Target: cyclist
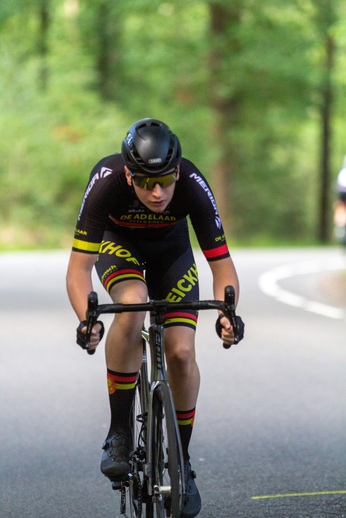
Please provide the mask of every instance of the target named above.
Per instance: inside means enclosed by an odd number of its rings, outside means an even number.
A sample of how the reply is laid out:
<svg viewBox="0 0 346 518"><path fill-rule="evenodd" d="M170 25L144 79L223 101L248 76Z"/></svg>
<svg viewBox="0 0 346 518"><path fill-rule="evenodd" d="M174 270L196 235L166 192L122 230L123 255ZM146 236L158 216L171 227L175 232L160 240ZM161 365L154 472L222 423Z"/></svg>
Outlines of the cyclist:
<svg viewBox="0 0 346 518"><path fill-rule="evenodd" d="M67 288L71 303L80 321L77 331L77 342L83 346L88 292L92 291L91 271L94 265L101 281L114 303L142 303L151 298L173 301L198 299L198 275L188 234L187 216L189 215L201 248L211 268L215 299L223 299L225 285L234 285L237 299L239 290L237 274L228 250L224 233L213 195L207 182L195 165L181 156L180 141L163 122L153 119L142 119L131 126L122 144L121 153L116 153L101 159L92 170L79 213L67 275ZM143 313L124 313L115 316L106 338L106 361L111 417L110 429L103 446L101 471L112 480L123 480L130 471L129 461L130 445L129 417L136 379L142 360L141 331L144 319ZM191 466L188 448L191 436L200 381L199 370L196 362L194 341L197 318L197 311L169 312L165 324L165 348L167 364L167 376L172 390L183 449L186 487L182 518L192 518L200 512L201 502ZM217 323L218 334L226 344L232 344L234 339L232 326L225 316L219 315ZM92 330L91 349L95 349L104 334L100 322Z"/></svg>
<svg viewBox="0 0 346 518"><path fill-rule="evenodd" d="M346 245L346 157L345 155L343 165L338 175L337 180L336 187L338 198L334 204L334 213L335 235L337 239L341 244Z"/></svg>

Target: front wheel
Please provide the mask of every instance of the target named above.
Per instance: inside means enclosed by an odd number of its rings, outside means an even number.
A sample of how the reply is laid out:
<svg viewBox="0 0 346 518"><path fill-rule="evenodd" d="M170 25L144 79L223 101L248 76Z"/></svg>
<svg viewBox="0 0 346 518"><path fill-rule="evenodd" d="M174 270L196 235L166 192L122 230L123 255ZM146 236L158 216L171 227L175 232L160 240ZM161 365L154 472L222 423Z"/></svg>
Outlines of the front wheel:
<svg viewBox="0 0 346 518"><path fill-rule="evenodd" d="M138 378L134 397L133 401L131 423L130 423L133 441L133 450L130 461L131 467L131 471L129 478L128 486L130 514L130 518L153 518L153 506L151 498L147 495L147 482L143 475L143 467L146 461L147 447L147 407L148 403L145 388L141 383L147 383L146 377L142 373Z"/></svg>
<svg viewBox="0 0 346 518"><path fill-rule="evenodd" d="M180 440L177 429L174 407L170 391L168 387L164 384L160 384L154 389L153 398L152 417L153 421L152 426L152 483L154 514L154 518L164 518L168 516L172 518L180 518L183 494L183 470Z"/></svg>

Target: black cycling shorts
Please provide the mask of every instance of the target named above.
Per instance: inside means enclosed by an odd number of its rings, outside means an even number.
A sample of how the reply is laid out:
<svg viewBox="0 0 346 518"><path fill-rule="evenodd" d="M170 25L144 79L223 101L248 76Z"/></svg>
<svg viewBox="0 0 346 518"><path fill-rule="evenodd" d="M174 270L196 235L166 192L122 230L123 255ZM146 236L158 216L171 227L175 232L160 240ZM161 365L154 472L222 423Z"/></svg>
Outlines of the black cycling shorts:
<svg viewBox="0 0 346 518"><path fill-rule="evenodd" d="M178 223L170 233L159 240L148 240L130 239L133 237L119 232L109 230L105 231L96 264L97 273L105 289L110 293L113 286L120 282L127 280L137 280L146 283L150 299L163 299L173 302L199 300L198 274L189 238L187 225ZM190 310L178 311L170 311L166 316L165 327L180 325L196 329L197 319L197 311Z"/></svg>

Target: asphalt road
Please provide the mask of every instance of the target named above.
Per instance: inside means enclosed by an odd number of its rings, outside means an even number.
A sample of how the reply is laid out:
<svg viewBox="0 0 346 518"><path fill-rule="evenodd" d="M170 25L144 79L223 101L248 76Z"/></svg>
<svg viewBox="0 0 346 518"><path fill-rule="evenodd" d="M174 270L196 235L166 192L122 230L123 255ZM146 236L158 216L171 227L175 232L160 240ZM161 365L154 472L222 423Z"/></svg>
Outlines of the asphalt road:
<svg viewBox="0 0 346 518"><path fill-rule="evenodd" d="M284 250L236 250L233 256L241 281L241 297L239 311L246 323L246 340L226 352L214 333L215 314L204 312L199 319L197 355L202 375L202 383L193 436L192 459L203 502L200 518L317 518L346 516L346 426L345 409L346 377L345 308L327 300L319 288L320 281L329 275L330 261L339 261L340 253L337 249L290 249ZM0 518L106 518L119 516L119 499L99 470L102 443L107 432L109 417L103 348L91 358L74 344L76 321L67 299L64 280L68 256L67 252L0 254L0 311L1 333L0 366L0 483ZM211 279L205 259L197 255L203 298L211 298ZM317 264L320 268L286 269L286 277L278 279L277 268L284 265ZM340 310L331 317L322 312L323 304ZM300 304L292 302L287 294L299 295ZM101 302L108 300L96 281ZM314 311L301 301L318 302ZM278 286L287 292L281 302Z"/></svg>

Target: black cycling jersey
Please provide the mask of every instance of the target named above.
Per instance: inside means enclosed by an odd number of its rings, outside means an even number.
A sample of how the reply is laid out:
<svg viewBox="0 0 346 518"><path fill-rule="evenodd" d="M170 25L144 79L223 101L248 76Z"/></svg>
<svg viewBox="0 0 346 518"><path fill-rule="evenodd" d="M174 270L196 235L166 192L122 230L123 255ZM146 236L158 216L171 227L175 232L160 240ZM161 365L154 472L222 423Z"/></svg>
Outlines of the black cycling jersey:
<svg viewBox="0 0 346 518"><path fill-rule="evenodd" d="M121 154L117 153L102 159L92 170L89 183L85 191L76 228L73 250L79 252L95 254L99 253L105 230L113 231L131 240L155 240L164 239L179 222L183 223L189 215L201 248L208 261L212 261L228 257L229 253L223 229L214 198L208 183L194 164L186 159L181 160L179 178L175 185L173 198L165 210L161 213L153 212L140 202L135 193L133 187L129 186L126 179Z"/></svg>

